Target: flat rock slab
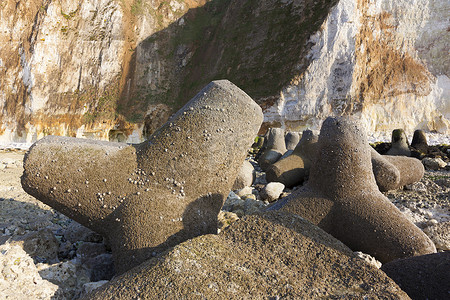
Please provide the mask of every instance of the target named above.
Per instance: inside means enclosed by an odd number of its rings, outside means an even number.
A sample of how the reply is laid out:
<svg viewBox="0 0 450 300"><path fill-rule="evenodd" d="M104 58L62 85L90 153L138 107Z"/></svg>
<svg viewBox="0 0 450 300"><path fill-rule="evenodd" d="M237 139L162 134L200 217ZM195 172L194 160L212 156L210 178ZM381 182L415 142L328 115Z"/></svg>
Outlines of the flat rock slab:
<svg viewBox="0 0 450 300"><path fill-rule="evenodd" d="M293 214L278 212L271 212L265 215L247 216L237 221L218 235L205 235L185 242L118 277L88 295L85 299L248 299L315 299L319 298L374 299L410 299L407 295L391 280L382 272L358 258L343 244L331 236L302 218Z"/></svg>
<svg viewBox="0 0 450 300"><path fill-rule="evenodd" d="M192 99L146 141L137 145L131 145L62 137L46 137L33 145L25 157L22 184L25 191L85 226L107 237L111 244L116 270L119 274L139 264L157 253L188 239L203 234L217 232L217 217L250 146L263 120L261 108L246 94L229 81L223 80L210 83Z"/></svg>
<svg viewBox="0 0 450 300"><path fill-rule="evenodd" d="M434 300L449 299L450 293L450 251L414 257L396 260L382 266L382 270L391 278L413 299L424 299Z"/></svg>

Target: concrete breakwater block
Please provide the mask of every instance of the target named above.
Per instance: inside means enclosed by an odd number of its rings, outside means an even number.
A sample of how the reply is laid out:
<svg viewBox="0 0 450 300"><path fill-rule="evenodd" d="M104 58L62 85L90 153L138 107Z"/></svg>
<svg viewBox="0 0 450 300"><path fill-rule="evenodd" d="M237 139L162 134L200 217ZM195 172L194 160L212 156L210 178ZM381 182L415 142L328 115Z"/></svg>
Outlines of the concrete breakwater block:
<svg viewBox="0 0 450 300"><path fill-rule="evenodd" d="M409 146L408 140L405 131L402 129L396 129L392 131L391 148L387 151L386 155L403 156L411 156L411 152Z"/></svg>
<svg viewBox="0 0 450 300"><path fill-rule="evenodd" d="M289 150L294 150L301 138L301 134L298 132L287 132L285 136L285 140L286 148L289 152Z"/></svg>
<svg viewBox="0 0 450 300"><path fill-rule="evenodd" d="M204 88L146 141L136 145L130 145L64 137L49 136L34 144L25 157L22 184L25 191L83 225L107 237L111 244L117 273L122 273L164 250L190 238L217 231L217 216L230 190L254 137L257 133L263 120L261 108L245 93L229 81L222 80L212 82Z"/></svg>
<svg viewBox="0 0 450 300"><path fill-rule="evenodd" d="M349 248L316 226L296 215L282 212L272 212L267 214L246 216L234 223L218 235L205 235L185 242L117 277L85 297L84 299L247 299L297 299L342 298L344 294L347 299L410 299L391 279L382 272L354 255Z"/></svg>
<svg viewBox="0 0 450 300"><path fill-rule="evenodd" d="M264 150L258 160L259 166L260 164L261 169L265 171L269 166L279 160L283 154L287 151L285 142L284 137L284 129L280 128L270 128L266 136L265 141L266 145Z"/></svg>
<svg viewBox="0 0 450 300"><path fill-rule="evenodd" d="M381 270L383 271L392 279L413 299L449 299L450 291L450 252L447 251L426 255L400 259L390 262L382 266Z"/></svg>
<svg viewBox="0 0 450 300"><path fill-rule="evenodd" d="M368 253L384 263L399 258L432 253L437 251L434 244L423 232L406 218L379 190L376 183L371 164L371 153L366 134L359 123L355 120L344 117L328 118L323 123L317 144L318 154L312 166L308 183L304 186L289 196L277 202L271 209L280 209L294 213L304 217L343 242L353 250Z"/></svg>
<svg viewBox="0 0 450 300"><path fill-rule="evenodd" d="M292 153L288 156L279 160L268 168L266 172L266 178L268 182L281 182L287 187L292 187L301 184L309 174L309 172L313 158L316 153L316 145L318 137L314 135L312 131L306 130L302 133L302 137Z"/></svg>
<svg viewBox="0 0 450 300"><path fill-rule="evenodd" d="M403 156L380 155L377 151L371 148L372 166L377 185L382 192L393 190L403 187L403 186L417 182L423 177L425 170L421 161L415 158Z"/></svg>

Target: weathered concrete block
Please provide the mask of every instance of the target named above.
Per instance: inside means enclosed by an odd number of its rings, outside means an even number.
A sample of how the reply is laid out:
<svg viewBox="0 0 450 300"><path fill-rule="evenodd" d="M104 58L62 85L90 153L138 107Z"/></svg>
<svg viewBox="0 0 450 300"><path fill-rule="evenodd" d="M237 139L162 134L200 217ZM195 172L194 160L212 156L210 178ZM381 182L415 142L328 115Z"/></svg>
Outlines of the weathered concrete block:
<svg viewBox="0 0 450 300"><path fill-rule="evenodd" d="M398 188L400 183L400 173L396 166L389 162L383 155L379 154L376 150L371 147L371 155L372 167L376 182L381 192L386 192L384 191L394 190Z"/></svg>
<svg viewBox="0 0 450 300"><path fill-rule="evenodd" d="M305 130L302 135L301 139L291 154L286 157L281 159L269 167L266 172L266 178L268 182L281 182L287 187L292 187L301 184L309 174L309 170L316 151L317 136L313 134L313 132L309 130Z"/></svg>
<svg viewBox="0 0 450 300"><path fill-rule="evenodd" d="M413 183L420 181L424 174L424 167L421 161L415 158L403 156L380 155L377 151L371 148L372 166L376 181L379 188L382 192L390 190L394 190Z"/></svg>
<svg viewBox="0 0 450 300"><path fill-rule="evenodd" d="M411 152L409 146L408 140L406 135L403 129L394 129L392 133L391 148L387 151L386 155L405 156L411 156Z"/></svg>
<svg viewBox="0 0 450 300"><path fill-rule="evenodd" d="M287 132L285 136L285 142L287 151L288 150L294 150L298 143L299 143L301 136L302 135L298 132Z"/></svg>
<svg viewBox="0 0 450 300"><path fill-rule="evenodd" d="M410 299L407 295L385 274L354 255L345 245L306 220L293 214L278 212L272 212L265 215L246 216L230 225L218 235L205 235L185 242L164 253L159 257L152 259L118 277L88 295L83 299L191 299L297 299L342 298L342 294L348 299Z"/></svg>
<svg viewBox="0 0 450 300"><path fill-rule="evenodd" d="M266 170L269 166L279 160L283 154L287 151L284 139L284 130L281 128L270 128L267 134L265 139L266 145L264 150L259 158L258 162L262 170Z"/></svg>
<svg viewBox="0 0 450 300"><path fill-rule="evenodd" d="M393 261L382 266L381 270L383 271L391 278L413 299L448 299L450 291L450 281L449 277L450 263L450 252L446 251L438 253L414 257L401 259Z"/></svg>
<svg viewBox="0 0 450 300"><path fill-rule="evenodd" d="M421 161L415 158L403 156L396 156L384 155L383 158L393 165L398 169L400 176L399 184L397 188L403 187L403 186L417 182L421 180L424 174L425 170L423 165Z"/></svg>
<svg viewBox="0 0 450 300"><path fill-rule="evenodd" d="M231 188L232 184L263 119L261 108L246 94L229 81L213 81L201 91L145 142L137 145L131 145L54 136L46 137L33 145L25 157L22 184L25 191L85 226L107 237L111 244L117 274L121 273L139 264L160 251L193 237L208 233L215 233L217 229L217 215Z"/></svg>
<svg viewBox="0 0 450 300"><path fill-rule="evenodd" d="M425 134L423 130L415 130L413 136L412 142L411 143L411 147L420 152L424 154L425 154L428 152L428 148L427 139Z"/></svg>
<svg viewBox="0 0 450 300"><path fill-rule="evenodd" d="M310 171L309 181L306 185L289 196L278 201L271 209L280 209L294 213L306 218L343 242L353 250L370 254L382 262L386 262L399 258L436 252L435 246L425 234L406 218L402 214L379 190L376 183L371 164L371 153L366 134L357 121L344 117L326 118L323 124L317 145L318 155Z"/></svg>

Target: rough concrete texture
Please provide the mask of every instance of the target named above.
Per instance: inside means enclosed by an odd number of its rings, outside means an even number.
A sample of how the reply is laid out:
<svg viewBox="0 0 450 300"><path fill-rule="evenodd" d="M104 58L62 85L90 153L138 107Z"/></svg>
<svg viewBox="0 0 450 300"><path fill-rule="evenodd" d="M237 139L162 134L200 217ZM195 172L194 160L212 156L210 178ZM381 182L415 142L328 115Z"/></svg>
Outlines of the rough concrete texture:
<svg viewBox="0 0 450 300"><path fill-rule="evenodd" d="M50 136L35 143L25 157L22 184L25 191L85 226L107 237L111 244L117 273L121 273L141 263L162 250L198 235L217 232L217 215L230 190L237 173L262 122L261 108L246 94L229 81L223 80L210 83L192 99L144 143L135 145Z"/></svg>
<svg viewBox="0 0 450 300"><path fill-rule="evenodd" d="M398 188L402 187L409 184L412 184L419 181L423 177L425 170L423 165L421 161L415 158L403 156L396 156L384 155L383 157L390 163L395 166L398 170L400 174L400 179Z"/></svg>
<svg viewBox="0 0 450 300"><path fill-rule="evenodd" d="M388 155L403 156L411 156L411 152L409 146L407 137L403 129L396 129L392 131L391 147L386 154Z"/></svg>
<svg viewBox="0 0 450 300"><path fill-rule="evenodd" d="M286 133L285 138L286 149L289 150L294 150L300 140L301 136L302 135L298 132L293 132L291 131Z"/></svg>
<svg viewBox="0 0 450 300"><path fill-rule="evenodd" d="M415 130L413 136L412 142L411 143L411 147L420 152L426 154L428 151L428 145L426 136L423 130Z"/></svg>
<svg viewBox="0 0 450 300"><path fill-rule="evenodd" d="M291 154L286 157L281 159L269 167L266 172L266 178L268 182L274 182L274 181L283 183L287 187L292 187L301 184L309 174L309 172L313 158L316 153L317 136L313 134L313 132L309 130L305 130L302 135L301 139Z"/></svg>
<svg viewBox="0 0 450 300"><path fill-rule="evenodd" d="M279 201L269 209L280 209L294 213L306 218L343 242L353 250L367 253L384 263L399 258L436 252L434 244L423 232L406 218L378 189L372 169L371 162L371 152L365 131L361 129L361 124L353 119L345 117L326 118L322 126L317 146L318 154L311 170L309 180L307 184L287 197Z"/></svg>
<svg viewBox="0 0 450 300"><path fill-rule="evenodd" d="M236 178L233 185L232 190L237 190L245 188L243 187L247 187L251 186L256 177L255 170L252 164L247 160L245 160L242 165Z"/></svg>
<svg viewBox="0 0 450 300"><path fill-rule="evenodd" d="M264 150L259 158L258 162L262 170L266 170L269 166L279 160L282 155L287 151L284 138L284 130L281 128L270 128L266 136L265 141L266 145Z"/></svg>
<svg viewBox="0 0 450 300"><path fill-rule="evenodd" d="M371 147L371 157L372 167L375 179L378 187L380 191L384 192L397 189L399 187L400 179L400 171L382 155L377 152L376 150Z"/></svg>
<svg viewBox="0 0 450 300"><path fill-rule="evenodd" d="M376 182L381 192L397 189L409 184L412 184L419 181L423 177L425 170L421 161L415 158L403 156L384 155L380 155L377 151L372 148L371 150L372 164L373 171L375 176Z"/></svg>
<svg viewBox="0 0 450 300"><path fill-rule="evenodd" d="M342 243L302 218L293 214L278 212L272 212L262 216L255 215L242 218L217 235L206 235L184 242L158 257L148 261L120 276L88 295L85 299L253 299L302 299L333 298L362 299L366 297L372 299L410 299L405 293L382 272L358 258Z"/></svg>
<svg viewBox="0 0 450 300"><path fill-rule="evenodd" d="M412 299L424 299L435 300L448 299L450 294L450 279L449 275L450 265L450 252L442 252L438 253L414 257L396 260L382 266L381 270L383 271L399 285Z"/></svg>

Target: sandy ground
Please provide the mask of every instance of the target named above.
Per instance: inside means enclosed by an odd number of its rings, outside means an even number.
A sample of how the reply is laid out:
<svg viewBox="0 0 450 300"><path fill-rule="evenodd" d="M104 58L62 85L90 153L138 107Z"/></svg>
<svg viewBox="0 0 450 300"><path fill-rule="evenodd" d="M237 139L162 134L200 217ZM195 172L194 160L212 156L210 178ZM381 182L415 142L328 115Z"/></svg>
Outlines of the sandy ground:
<svg viewBox="0 0 450 300"><path fill-rule="evenodd" d="M76 242L72 243L59 239L48 238L45 245L35 245L37 239L32 240L33 236L45 234L45 230L49 230L58 238L66 228L72 226L74 222L24 192L20 183L20 177L23 171L22 161L25 151L15 150L0 150L0 299L76 299L83 293L105 282L103 281L91 282L90 270L91 266L85 265L78 254L72 254L60 255L64 248L76 250ZM439 251L450 250L450 171L427 171L423 179L419 182L403 189L385 193L388 198L414 223L428 234L435 243ZM44 253L39 253L39 247L44 248ZM52 254L51 249L59 255Z"/></svg>

